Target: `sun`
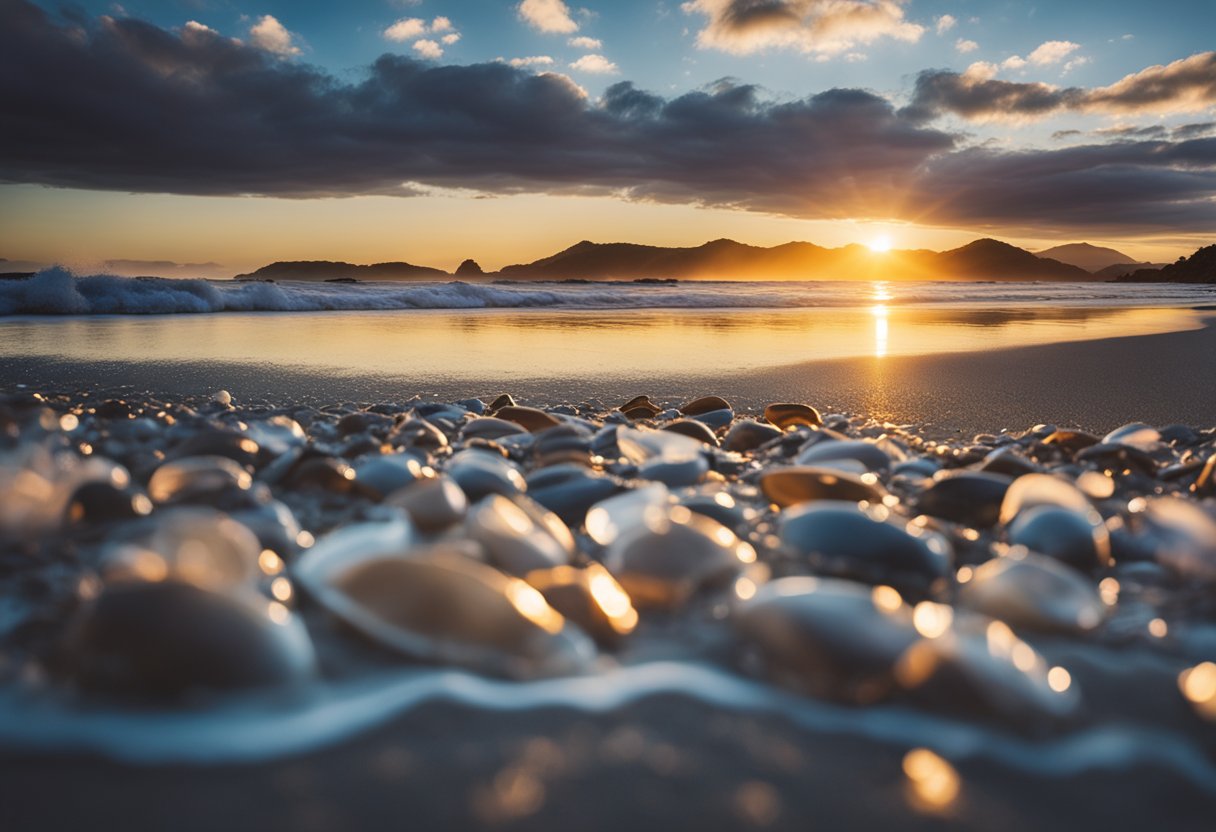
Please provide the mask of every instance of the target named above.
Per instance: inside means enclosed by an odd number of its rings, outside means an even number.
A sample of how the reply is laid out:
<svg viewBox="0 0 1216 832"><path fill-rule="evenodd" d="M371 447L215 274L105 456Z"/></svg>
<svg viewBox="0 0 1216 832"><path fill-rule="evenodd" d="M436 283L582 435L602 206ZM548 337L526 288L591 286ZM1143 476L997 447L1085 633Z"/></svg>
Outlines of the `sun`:
<svg viewBox="0 0 1216 832"><path fill-rule="evenodd" d="M872 239L867 245L872 252L879 253L885 253L891 250L891 241L889 237L884 235Z"/></svg>

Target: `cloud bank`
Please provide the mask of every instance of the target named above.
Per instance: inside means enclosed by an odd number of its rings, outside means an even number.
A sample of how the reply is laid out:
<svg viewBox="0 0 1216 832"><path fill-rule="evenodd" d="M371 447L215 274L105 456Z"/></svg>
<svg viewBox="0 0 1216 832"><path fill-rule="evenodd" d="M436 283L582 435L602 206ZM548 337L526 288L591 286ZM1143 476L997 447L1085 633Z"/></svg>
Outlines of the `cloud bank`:
<svg viewBox="0 0 1216 832"><path fill-rule="evenodd" d="M792 101L770 101L754 86L729 81L674 97L661 97L622 80L595 101L565 75L500 62L444 67L402 55L383 55L352 81L195 25L169 31L139 20L100 18L95 24L57 23L32 4L0 4L0 181L77 188L184 194L319 197L364 194L418 195L430 188L457 188L478 193L579 193L735 208L809 218L894 218L936 224L1033 228L1076 226L1134 230L1209 231L1216 225L1216 140L1203 130L1167 136L1128 136L1104 143L1015 153L975 146L925 120L938 112L988 111L994 82L1011 106L1034 112L1058 109L1061 91L974 77L964 82L971 99L955 100L941 73L921 75L913 107L901 109L872 92L837 88ZM1083 92L1088 105L1133 109L1168 100L1194 101L1204 88L1195 82L1210 54L1143 71L1108 87ZM524 60L544 66L545 55Z"/></svg>

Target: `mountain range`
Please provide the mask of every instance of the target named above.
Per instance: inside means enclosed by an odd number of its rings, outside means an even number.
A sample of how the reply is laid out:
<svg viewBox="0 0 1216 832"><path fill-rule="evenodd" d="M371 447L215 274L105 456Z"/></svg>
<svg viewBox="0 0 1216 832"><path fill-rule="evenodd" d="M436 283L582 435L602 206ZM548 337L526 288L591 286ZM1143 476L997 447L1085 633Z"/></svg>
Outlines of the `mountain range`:
<svg viewBox="0 0 1216 832"><path fill-rule="evenodd" d="M473 260L464 262L456 275L463 278L522 280L751 279L780 280L1039 280L1080 281L1101 279L1080 266L1045 257L993 239L981 239L949 251L911 250L874 251L858 244L831 249L800 241L766 248L724 239L693 247L663 247L624 243L595 243L585 240L553 255L528 263L505 266L498 272L483 273ZM280 261L236 277L240 279L347 280L425 280L449 277L447 272L403 262L364 265L327 261Z"/></svg>

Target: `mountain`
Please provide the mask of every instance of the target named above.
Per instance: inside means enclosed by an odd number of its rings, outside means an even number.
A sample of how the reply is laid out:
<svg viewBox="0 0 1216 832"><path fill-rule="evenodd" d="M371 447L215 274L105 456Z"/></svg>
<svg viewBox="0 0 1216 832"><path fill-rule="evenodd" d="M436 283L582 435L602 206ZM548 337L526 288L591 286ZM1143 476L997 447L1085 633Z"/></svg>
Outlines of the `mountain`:
<svg viewBox="0 0 1216 832"><path fill-rule="evenodd" d="M1119 277L1118 282L1167 282L1216 284L1216 245L1210 245L1199 249L1189 257L1182 257L1176 262L1157 269L1142 269Z"/></svg>
<svg viewBox="0 0 1216 832"><path fill-rule="evenodd" d="M986 238L946 252L911 250L878 253L857 244L830 249L798 241L765 249L728 240L717 240L692 248L669 248L623 243L600 244L584 241L556 254L530 263L507 266L498 273L501 278L523 280L677 278L681 279L870 280L1091 280L1095 278L1082 268L1035 256L1026 250Z"/></svg>
<svg viewBox="0 0 1216 832"><path fill-rule="evenodd" d="M485 273L478 263L472 259L466 259L461 263L453 274L459 278L471 278L482 277Z"/></svg>
<svg viewBox="0 0 1216 832"><path fill-rule="evenodd" d="M1071 243L1050 248L1036 253L1038 257L1045 257L1076 266L1090 272L1096 272L1109 266L1119 264L1136 264L1135 260L1127 255L1114 249L1092 245L1088 243Z"/></svg>
<svg viewBox="0 0 1216 832"><path fill-rule="evenodd" d="M1094 276L1106 280L1112 280L1133 272L1139 270L1156 270L1162 268L1165 264L1157 264L1146 262L1142 263L1130 263L1116 264L1097 270L1093 272Z"/></svg>
<svg viewBox="0 0 1216 832"><path fill-rule="evenodd" d="M234 278L259 280L270 279L322 281L326 280L349 279L372 281L380 280L443 279L449 277L448 273L439 269L402 262L390 262L367 265L360 265L337 261L278 261L262 267L251 273L238 275Z"/></svg>

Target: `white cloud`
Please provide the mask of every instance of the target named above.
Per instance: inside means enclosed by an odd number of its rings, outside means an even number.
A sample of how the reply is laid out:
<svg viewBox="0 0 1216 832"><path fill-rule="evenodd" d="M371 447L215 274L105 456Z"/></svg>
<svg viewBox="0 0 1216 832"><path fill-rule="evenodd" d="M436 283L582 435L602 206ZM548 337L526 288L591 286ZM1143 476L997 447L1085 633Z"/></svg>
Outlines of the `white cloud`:
<svg viewBox="0 0 1216 832"><path fill-rule="evenodd" d="M206 25L190 19L183 27L184 31L192 33L205 33L217 34L217 31Z"/></svg>
<svg viewBox="0 0 1216 832"><path fill-rule="evenodd" d="M1079 56L1066 62L1062 69L1062 74L1067 74L1076 68L1087 64L1091 62L1091 59L1087 56Z"/></svg>
<svg viewBox="0 0 1216 832"><path fill-rule="evenodd" d="M610 61L603 56L598 54L588 54L569 64L570 68L574 70L595 74L614 74L618 72L618 68L616 64Z"/></svg>
<svg viewBox="0 0 1216 832"><path fill-rule="evenodd" d="M442 36L441 40L444 45L451 45L457 42L461 39L461 35L457 32L452 32Z"/></svg>
<svg viewBox="0 0 1216 832"><path fill-rule="evenodd" d="M581 49L592 50L597 50L602 48L602 41L598 39L584 36L570 38L567 42L569 46Z"/></svg>
<svg viewBox="0 0 1216 832"><path fill-rule="evenodd" d="M443 49L439 43L433 40L425 39L416 41L412 46L422 57L433 59L441 58L444 53Z"/></svg>
<svg viewBox="0 0 1216 832"><path fill-rule="evenodd" d="M451 30L452 28L452 24L449 18L445 16L437 16L431 21L430 30L433 33L439 33Z"/></svg>
<svg viewBox="0 0 1216 832"><path fill-rule="evenodd" d="M957 23L957 19L949 14L945 14L937 18L936 23L936 31L939 36L955 27Z"/></svg>
<svg viewBox="0 0 1216 832"><path fill-rule="evenodd" d="M530 26L542 32L549 33L567 34L577 31L578 25L571 16L569 6L562 0L522 0L517 7L518 16Z"/></svg>
<svg viewBox="0 0 1216 832"><path fill-rule="evenodd" d="M1003 61L1001 65L1003 68L1008 69L1015 70L1024 68L1027 64L1027 60L1017 55L1013 55Z"/></svg>
<svg viewBox="0 0 1216 832"><path fill-rule="evenodd" d="M555 61L551 56L544 55L534 56L515 58L504 61L513 67L542 66L552 65ZM500 57L498 61L503 61Z"/></svg>
<svg viewBox="0 0 1216 832"><path fill-rule="evenodd" d="M955 47L956 51L962 54L966 54L978 50L979 45L976 41L962 38L958 38L955 43Z"/></svg>
<svg viewBox="0 0 1216 832"><path fill-rule="evenodd" d="M249 33L254 45L269 52L281 55L298 55L302 51L293 42L294 35L288 30L274 17L270 15L264 15L257 23L250 28Z"/></svg>
<svg viewBox="0 0 1216 832"><path fill-rule="evenodd" d="M1042 44L1029 54L1028 61L1033 64L1040 66L1044 66L1058 63L1064 59L1073 52L1080 48L1079 44L1068 41L1049 41Z"/></svg>
<svg viewBox="0 0 1216 832"><path fill-rule="evenodd" d="M702 16L706 19L703 27L697 34L697 46L742 55L769 49L793 49L822 59L855 51L857 46L871 43L882 38L892 38L908 42L917 42L925 32L925 26L907 21L903 10L907 0L729 0L686 0L680 7L685 14Z"/></svg>
<svg viewBox="0 0 1216 832"><path fill-rule="evenodd" d="M426 33L427 29L425 21L419 18L402 18L384 30L383 35L386 39L397 42L402 42L416 38Z"/></svg>

